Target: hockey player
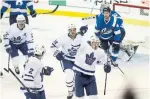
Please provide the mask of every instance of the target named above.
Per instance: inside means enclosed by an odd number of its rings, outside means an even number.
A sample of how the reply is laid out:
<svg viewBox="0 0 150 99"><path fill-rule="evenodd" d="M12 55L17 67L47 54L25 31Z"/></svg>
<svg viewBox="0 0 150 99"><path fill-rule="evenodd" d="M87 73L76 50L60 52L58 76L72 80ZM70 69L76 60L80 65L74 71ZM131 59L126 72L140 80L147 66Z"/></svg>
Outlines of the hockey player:
<svg viewBox="0 0 150 99"><path fill-rule="evenodd" d="M82 43L80 48L79 49L75 59L75 64L73 68L75 71L75 92L77 99L84 99L84 94L85 96L84 90L85 88L86 94L88 97L89 95L89 99L98 99L97 93L98 94L97 90L97 86L95 76L94 77L95 70L95 66L100 64L100 62L106 62L105 58L106 55L103 50L99 48L100 41L98 37L94 36L93 36L86 42ZM105 72L109 73L111 70L111 69L110 65L104 65L104 68Z"/></svg>
<svg viewBox="0 0 150 99"><path fill-rule="evenodd" d="M114 16L118 18L118 23L117 23L120 28L121 33L121 37L120 40L121 42L124 38L126 33L123 25L123 20L120 14L113 10L111 10L110 15L110 16ZM100 10L100 16L103 15L103 9L107 7L111 8L110 7L110 4L108 3L104 3L104 1L101 5ZM99 17L98 15L97 17Z"/></svg>
<svg viewBox="0 0 150 99"><path fill-rule="evenodd" d="M120 28L121 34L120 43L121 41L120 48L121 50L127 54L129 58L126 60L130 60L132 57L136 52L139 45L136 45L132 46L134 45L127 45L122 43L123 40L126 34L125 29L123 24L123 20L120 14L113 10L112 9L110 15L113 16L117 17L118 21L117 23ZM103 16L102 10L104 9L102 8L109 7L110 9L110 4L108 3L104 3L104 1L101 5L100 10L100 16ZM129 46L131 47L129 48L128 46ZM98 15L97 17L99 17Z"/></svg>
<svg viewBox="0 0 150 99"><path fill-rule="evenodd" d="M24 89L26 88L21 87L21 90L23 90L24 94L26 97L26 99L46 99L45 94L45 92L43 86L43 76L45 75L49 76L53 70L54 69L48 66L44 66L42 62L41 61L42 58L45 53L45 49L44 46L39 46L38 44L35 48L35 57L30 57L27 63L26 63L22 78L22 80L24 84L30 92L26 92L28 91Z"/></svg>
<svg viewBox="0 0 150 99"><path fill-rule="evenodd" d="M24 16L22 15L18 15L16 19L17 21L18 22L13 24L9 27L8 31L4 34L4 45L6 49L6 52L10 55L12 59L13 65L15 68L16 73L19 74L20 72L18 66L19 66L18 57L19 56L18 51L19 49L22 53L22 54L26 56L26 59L31 56L34 55L33 37L31 29L27 23L26 25L26 21Z"/></svg>
<svg viewBox="0 0 150 99"><path fill-rule="evenodd" d="M118 66L118 64L116 63L118 52L119 54L120 47L121 37L121 33L120 28L117 23L118 23L118 18L117 18L114 16L110 16L111 10L109 7L105 7L107 8L103 8L103 16L100 16L96 18L96 27L95 25L96 33L95 31L96 37L97 35L100 39L101 41L101 46L104 50L104 51L108 53L108 49L110 52L111 62L113 66ZM110 50L110 45L112 45L112 50Z"/></svg>
<svg viewBox="0 0 150 99"><path fill-rule="evenodd" d="M54 57L56 57L56 59L60 61L63 70L66 75L66 85L68 88L68 94L67 99L72 99L73 95L74 87L74 70L73 72L72 68L74 64L74 61L77 51L78 50L80 46L80 42L82 38L82 37L86 32L88 29L88 27L87 26L83 26L80 28L80 32L78 34L76 31L76 26L74 24L70 24L68 28L68 31L69 33L62 36L53 42L51 48L53 49L54 53ZM59 50L59 48L62 48L62 50Z"/></svg>
<svg viewBox="0 0 150 99"><path fill-rule="evenodd" d="M0 13L1 14L0 19L2 18L4 13L6 12L9 7L10 9L10 18L9 19L10 25L14 23L16 23L16 17L21 14L23 14L25 17L27 25L28 24L29 24L27 12L27 7L30 11L30 15L33 17L36 17L36 12L33 7L33 0L4 0L3 6L2 7Z"/></svg>

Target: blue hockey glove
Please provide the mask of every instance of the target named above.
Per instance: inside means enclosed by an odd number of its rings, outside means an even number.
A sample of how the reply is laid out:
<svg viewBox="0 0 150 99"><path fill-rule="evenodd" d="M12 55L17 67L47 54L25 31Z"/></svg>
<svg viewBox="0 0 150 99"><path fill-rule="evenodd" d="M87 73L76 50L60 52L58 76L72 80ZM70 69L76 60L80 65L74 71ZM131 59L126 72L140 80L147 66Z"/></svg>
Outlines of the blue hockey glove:
<svg viewBox="0 0 150 99"><path fill-rule="evenodd" d="M34 56L34 54L33 49L29 49L28 52L28 57Z"/></svg>
<svg viewBox="0 0 150 99"><path fill-rule="evenodd" d="M12 51L11 47L7 47L9 48L6 48L6 51L9 55Z"/></svg>
<svg viewBox="0 0 150 99"><path fill-rule="evenodd" d="M87 24L86 26L82 26L81 25L79 34L83 35L82 36L87 32L88 28Z"/></svg>
<svg viewBox="0 0 150 99"><path fill-rule="evenodd" d="M63 57L64 53L62 51L56 50L53 56L57 58L56 59L60 61L61 59L62 61Z"/></svg>
<svg viewBox="0 0 150 99"><path fill-rule="evenodd" d="M106 73L110 73L111 69L111 66L108 64L104 64L104 70Z"/></svg>
<svg viewBox="0 0 150 99"><path fill-rule="evenodd" d="M51 75L51 74L54 70L52 67L46 66L44 68L43 66L42 73L45 75L49 75L47 76Z"/></svg>
<svg viewBox="0 0 150 99"><path fill-rule="evenodd" d="M32 17L36 17L37 15L36 11L32 11L34 12L30 12L30 14Z"/></svg>

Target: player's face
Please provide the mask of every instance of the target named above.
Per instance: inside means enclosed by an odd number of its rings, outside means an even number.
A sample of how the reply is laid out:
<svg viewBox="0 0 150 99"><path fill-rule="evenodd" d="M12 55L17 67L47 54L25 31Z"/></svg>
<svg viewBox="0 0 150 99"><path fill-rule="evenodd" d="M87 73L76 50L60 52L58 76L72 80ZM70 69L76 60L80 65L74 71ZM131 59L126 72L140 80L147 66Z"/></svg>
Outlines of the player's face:
<svg viewBox="0 0 150 99"><path fill-rule="evenodd" d="M25 23L27 23L23 20L19 21L17 21L18 27L19 29L23 29L25 27Z"/></svg>
<svg viewBox="0 0 150 99"><path fill-rule="evenodd" d="M108 11L104 11L104 14L103 12L105 20L108 20L109 19L110 13Z"/></svg>
<svg viewBox="0 0 150 99"><path fill-rule="evenodd" d="M99 41L93 41L91 44L92 48L95 50L97 50L99 46Z"/></svg>
<svg viewBox="0 0 150 99"><path fill-rule="evenodd" d="M76 36L76 28L73 28L69 30L71 36L74 36L72 37Z"/></svg>

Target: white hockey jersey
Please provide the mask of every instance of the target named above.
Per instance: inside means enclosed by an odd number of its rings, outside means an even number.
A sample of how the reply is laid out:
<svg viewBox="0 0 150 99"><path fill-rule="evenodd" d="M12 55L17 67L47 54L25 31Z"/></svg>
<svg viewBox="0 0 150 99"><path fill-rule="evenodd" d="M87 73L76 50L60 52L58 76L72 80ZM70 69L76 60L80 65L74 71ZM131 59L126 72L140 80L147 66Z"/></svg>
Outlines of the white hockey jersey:
<svg viewBox="0 0 150 99"><path fill-rule="evenodd" d="M14 44L18 45L26 42L28 45L28 49L32 49L33 45L32 46L33 42L33 38L32 31L28 24L26 24L24 29L22 30L21 30L17 27L17 23L15 23L11 25L8 30L4 35L4 45L6 48L10 46L9 44L11 43Z"/></svg>
<svg viewBox="0 0 150 99"><path fill-rule="evenodd" d="M71 39L68 35L69 34L66 34L57 39L53 42L51 48L53 49L53 53L54 52L60 48L61 48L61 51L65 54L64 57L66 59L72 61L74 61L75 57L77 53L77 51L79 48L81 44L81 41L83 36L82 36L79 34L77 35L75 39Z"/></svg>
<svg viewBox="0 0 150 99"><path fill-rule="evenodd" d="M104 63L103 62L105 63L106 59L105 61L106 56L103 50L101 49L94 50L87 42L85 42L81 45L80 49L79 49L75 59L75 66L73 68L74 70L85 74L88 75L94 75L95 71L95 66L100 62Z"/></svg>
<svg viewBox="0 0 150 99"><path fill-rule="evenodd" d="M43 76L42 69L44 66L42 62L40 61L42 60L40 60L35 57L30 57L25 67L22 78L22 81L27 88L30 88L31 93L33 91L40 91L44 90L43 85ZM25 89L22 91L27 92Z"/></svg>

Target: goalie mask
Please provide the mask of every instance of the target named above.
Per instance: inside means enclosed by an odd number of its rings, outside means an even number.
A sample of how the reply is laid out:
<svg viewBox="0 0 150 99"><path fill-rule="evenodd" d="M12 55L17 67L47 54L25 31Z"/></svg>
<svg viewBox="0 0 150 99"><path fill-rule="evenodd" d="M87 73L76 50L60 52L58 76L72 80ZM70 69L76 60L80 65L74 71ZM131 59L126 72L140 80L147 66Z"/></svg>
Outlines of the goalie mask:
<svg viewBox="0 0 150 99"><path fill-rule="evenodd" d="M95 36L91 36L89 41L91 46L94 50L97 50L98 49L100 45L100 41L98 37Z"/></svg>
<svg viewBox="0 0 150 99"><path fill-rule="evenodd" d="M18 15L16 19L17 23L19 29L23 29L25 27L26 21L24 16L22 15Z"/></svg>
<svg viewBox="0 0 150 99"><path fill-rule="evenodd" d="M74 38L75 38L77 34L76 29L76 28L75 24L70 24L68 27L69 35Z"/></svg>

